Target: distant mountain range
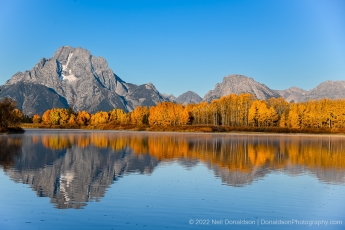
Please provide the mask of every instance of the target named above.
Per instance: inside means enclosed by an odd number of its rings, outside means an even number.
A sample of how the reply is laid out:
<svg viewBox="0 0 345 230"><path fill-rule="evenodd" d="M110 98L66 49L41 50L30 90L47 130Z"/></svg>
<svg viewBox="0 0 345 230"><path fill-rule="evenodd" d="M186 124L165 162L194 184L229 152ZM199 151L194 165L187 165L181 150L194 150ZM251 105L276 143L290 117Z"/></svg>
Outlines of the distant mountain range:
<svg viewBox="0 0 345 230"><path fill-rule="evenodd" d="M183 104L196 103L203 101L211 102L214 99L231 94L250 93L254 94L257 98L266 100L272 97L282 97L288 101L302 102L312 99L331 98L329 99L345 98L345 81L327 81L308 91L295 87L283 90L274 90L261 83L257 82L252 78L241 75L231 75L224 77L222 82L216 84L213 90L211 90L202 98L194 92L190 91L184 93L177 97L173 95L161 94L152 83L140 85L125 82L115 74L108 66L107 62L104 58L92 56L88 50L81 48L74 48L67 46L63 46L56 51L52 58L42 58L30 71L18 72L1 87L1 97L9 97L17 101L18 108L28 115L32 115L36 113L42 114L47 110L53 108L66 108L70 107L77 111L85 110L92 113L100 110L108 111L114 108L119 108L125 111L132 111L137 105L148 106L156 105L159 102L170 101Z"/></svg>
<svg viewBox="0 0 345 230"><path fill-rule="evenodd" d="M313 99L320 99L324 98L335 99L345 98L345 81L327 81L320 84L313 89L308 91L301 89L297 87L293 87L283 90L274 90L269 88L265 85L255 81L251 78L241 75L230 75L223 78L222 83L217 83L214 89L215 90L211 90L204 96L203 101L207 101L209 102L213 100L230 94L250 93L255 95L259 99L266 100L272 97L283 97L287 101L301 102L306 101Z"/></svg>

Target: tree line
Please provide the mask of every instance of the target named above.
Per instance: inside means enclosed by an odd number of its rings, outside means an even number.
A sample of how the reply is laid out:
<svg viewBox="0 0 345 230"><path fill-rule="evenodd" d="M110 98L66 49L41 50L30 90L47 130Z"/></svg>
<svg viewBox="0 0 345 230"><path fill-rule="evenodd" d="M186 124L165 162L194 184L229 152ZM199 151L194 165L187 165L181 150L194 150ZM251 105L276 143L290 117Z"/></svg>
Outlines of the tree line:
<svg viewBox="0 0 345 230"><path fill-rule="evenodd" d="M85 111L74 112L72 109L61 109L55 108L47 111L41 116L35 114L32 118L33 123L38 123L46 125L60 125L97 126L109 124L116 125L133 125L140 126L144 125L155 126L186 126L190 125L240 127L273 127L297 129L340 129L345 128L345 100L341 99L334 100L330 99L313 100L298 103L294 102L287 103L283 98L271 98L268 100L257 100L253 94L231 94L212 101L211 103L203 102L196 104L192 104L184 105L171 102L163 102L151 107L141 106L136 107L134 111L127 113L120 109L114 109L108 112L102 111L91 114Z"/></svg>

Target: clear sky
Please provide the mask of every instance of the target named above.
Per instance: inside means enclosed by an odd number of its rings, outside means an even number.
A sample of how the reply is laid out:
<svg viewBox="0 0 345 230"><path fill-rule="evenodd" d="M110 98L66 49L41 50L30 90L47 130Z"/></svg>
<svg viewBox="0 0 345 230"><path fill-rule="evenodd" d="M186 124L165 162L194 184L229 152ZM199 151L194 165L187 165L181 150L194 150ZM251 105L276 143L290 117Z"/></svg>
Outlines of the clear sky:
<svg viewBox="0 0 345 230"><path fill-rule="evenodd" d="M4 84L15 72L29 70L43 57L51 57L58 48L65 45L86 48L95 56L102 56L107 60L110 67L124 81L136 84L152 82L161 93L173 94L177 96L188 90L194 91L202 97L228 74L240 74L248 76L274 89L283 89L296 86L309 90L325 80L345 80L345 0L241 0L237 1L197 0L124 0L102 1L62 0L57 1L37 0L0 0L0 84Z"/></svg>

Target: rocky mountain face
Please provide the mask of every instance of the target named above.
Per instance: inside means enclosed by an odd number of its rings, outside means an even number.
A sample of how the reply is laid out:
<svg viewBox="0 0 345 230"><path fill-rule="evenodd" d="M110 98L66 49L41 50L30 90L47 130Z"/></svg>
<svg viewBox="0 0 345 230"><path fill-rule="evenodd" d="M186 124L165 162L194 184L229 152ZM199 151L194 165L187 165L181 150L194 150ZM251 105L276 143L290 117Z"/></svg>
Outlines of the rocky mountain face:
<svg viewBox="0 0 345 230"><path fill-rule="evenodd" d="M177 103L186 104L195 103L199 103L203 100L202 99L199 95L194 92L190 91L188 91L184 93L177 97L176 101Z"/></svg>
<svg viewBox="0 0 345 230"><path fill-rule="evenodd" d="M312 99L320 99L324 98L335 99L345 98L345 81L330 81L330 80L320 84L314 88L306 92L305 97L303 101L306 101Z"/></svg>
<svg viewBox="0 0 345 230"><path fill-rule="evenodd" d="M330 81L330 80L320 84L314 88L308 91L301 89L297 87L292 87L288 89L284 90L276 90L277 93L287 101L290 102L290 101L301 102L310 100L314 100L326 98L333 99L344 99L345 97L345 81Z"/></svg>
<svg viewBox="0 0 345 230"><path fill-rule="evenodd" d="M43 85L41 85L36 83L28 82L19 83L11 85L8 85L4 87L2 92L1 97L5 97L7 96L12 98L16 100L18 108L26 114L32 115L36 113L43 114L47 109L54 108L68 108L69 106L67 100L63 97L59 95L56 91Z"/></svg>
<svg viewBox="0 0 345 230"><path fill-rule="evenodd" d="M176 98L177 99L173 94L167 95L169 94L162 94L168 101L172 102L176 102Z"/></svg>
<svg viewBox="0 0 345 230"><path fill-rule="evenodd" d="M104 111L108 111L114 108L120 108L126 111L132 111L137 105L153 105L166 100L157 90L153 84L138 85L127 83L118 77L108 66L107 62L104 58L92 56L89 51L82 48L74 48L67 46L63 46L56 51L52 58L43 58L29 71L19 72L12 76L2 88L2 97L10 97L17 101L19 107L25 114L30 115L37 113L41 114L48 109L55 107L59 107L66 108L70 107L77 111L85 110L89 112ZM25 92L19 91L17 89L25 89Z"/></svg>
<svg viewBox="0 0 345 230"><path fill-rule="evenodd" d="M228 94L233 94L250 93L256 96L256 98L266 100L272 97L280 97L280 95L275 91L269 88L265 85L257 82L252 78L247 77L242 75L230 75L223 78L222 83L217 83L214 89L215 90L211 90L204 96L203 101L211 102L214 99L218 99L223 96L230 95Z"/></svg>
<svg viewBox="0 0 345 230"><path fill-rule="evenodd" d="M311 100L327 98L332 99L345 99L345 81L327 81L320 84L313 89L308 91L297 87L293 87L283 90L274 90L269 88L265 85L255 81L251 78L241 75L230 75L226 77L225 76L222 83L217 83L214 89L215 90L211 90L204 96L203 101L211 102L214 99L219 99L220 97L232 94L250 93L255 95L257 99L266 100L272 97L276 98L283 97L287 101L301 102Z"/></svg>
<svg viewBox="0 0 345 230"><path fill-rule="evenodd" d="M178 103L185 105L192 103L200 103L202 100L202 98L196 93L192 91L187 91L176 98L173 94L167 95L169 94L163 94L163 95L167 100L171 102Z"/></svg>
<svg viewBox="0 0 345 230"><path fill-rule="evenodd" d="M305 99L305 95L307 92L307 91L297 87L292 87L285 90L276 90L277 93L287 101L289 102L293 101L297 102L304 101Z"/></svg>

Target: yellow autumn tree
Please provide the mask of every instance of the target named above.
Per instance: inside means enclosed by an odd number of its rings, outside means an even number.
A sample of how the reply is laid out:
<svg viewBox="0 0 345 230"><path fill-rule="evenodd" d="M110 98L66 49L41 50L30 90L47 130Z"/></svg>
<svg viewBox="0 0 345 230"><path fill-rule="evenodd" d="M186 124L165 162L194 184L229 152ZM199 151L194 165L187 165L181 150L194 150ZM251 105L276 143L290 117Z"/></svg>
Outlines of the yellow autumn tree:
<svg viewBox="0 0 345 230"><path fill-rule="evenodd" d="M124 120L124 116L126 116L126 113L121 109L114 109L109 112L109 123L115 124L119 124L122 123L121 120Z"/></svg>
<svg viewBox="0 0 345 230"><path fill-rule="evenodd" d="M42 123L45 124L52 124L50 116L51 110L49 110L45 111L45 112L42 116Z"/></svg>
<svg viewBox="0 0 345 230"><path fill-rule="evenodd" d="M91 118L91 114L89 114L89 113L85 111L82 111L77 113L76 121L78 125L84 126L88 125Z"/></svg>
<svg viewBox="0 0 345 230"><path fill-rule="evenodd" d="M260 101L257 100L253 102L248 112L248 124L255 127L259 126L259 116L260 116L259 112L259 108L261 104Z"/></svg>
<svg viewBox="0 0 345 230"><path fill-rule="evenodd" d="M33 123L38 124L36 123L41 123L41 118L38 114L34 114L32 118Z"/></svg>
<svg viewBox="0 0 345 230"><path fill-rule="evenodd" d="M298 110L298 104L294 103L293 102L290 106L289 115L289 119L288 121L289 127L294 128L300 128L300 120Z"/></svg>
<svg viewBox="0 0 345 230"><path fill-rule="evenodd" d="M282 114L282 115L279 121L279 127L281 128L285 128L286 126L286 121L285 114Z"/></svg>
<svg viewBox="0 0 345 230"><path fill-rule="evenodd" d="M70 115L67 109L59 109L59 114L60 118L59 123L61 125L67 124L69 120L71 113Z"/></svg>
<svg viewBox="0 0 345 230"><path fill-rule="evenodd" d="M50 120L51 124L56 125L60 124L59 123L60 117L59 110L58 110L54 108L53 108L50 113Z"/></svg>
<svg viewBox="0 0 345 230"><path fill-rule="evenodd" d="M96 113L92 115L91 116L90 123L91 125L95 125L106 124L108 122L109 116L107 112L101 111Z"/></svg>
<svg viewBox="0 0 345 230"><path fill-rule="evenodd" d="M145 124L146 125L148 124L149 108L145 106L137 106L134 111L130 114L131 119L131 123L135 125L141 125Z"/></svg>
<svg viewBox="0 0 345 230"><path fill-rule="evenodd" d="M194 118L192 113L194 105L195 104L188 104L190 105L183 106L182 109L180 117L180 124L183 125L189 125L193 123Z"/></svg>
<svg viewBox="0 0 345 230"><path fill-rule="evenodd" d="M77 124L77 120L76 122L77 118L75 115L76 114L71 114L69 119L67 123L73 125Z"/></svg>

